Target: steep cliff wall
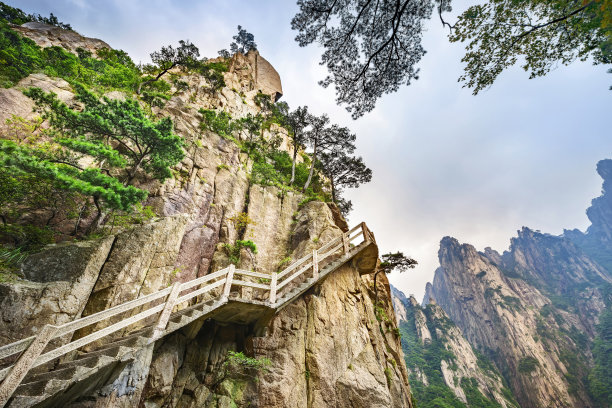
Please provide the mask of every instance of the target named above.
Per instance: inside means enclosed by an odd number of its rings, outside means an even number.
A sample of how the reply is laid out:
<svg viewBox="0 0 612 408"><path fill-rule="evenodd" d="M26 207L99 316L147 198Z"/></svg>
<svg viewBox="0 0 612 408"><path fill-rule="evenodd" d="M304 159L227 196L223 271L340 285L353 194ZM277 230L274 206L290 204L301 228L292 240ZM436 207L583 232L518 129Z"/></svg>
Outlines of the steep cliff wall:
<svg viewBox="0 0 612 408"><path fill-rule="evenodd" d="M58 243L44 248L22 265L19 280L0 283L1 320L0 325L1 345L36 333L44 323L61 323L94 313L164 288L175 282L183 282L215 271L231 263L227 248L240 239L252 240L257 245L257 254L242 249L237 266L265 273L273 272L339 236L346 226L334 205L315 201L305 203L303 194L252 183L250 158L231 140L200 127L199 108L223 110L237 119L260 111L253 98L262 91L277 99L282 93L279 77L274 68L256 53L236 54L224 76L226 86L216 93L206 92L207 82L201 75L178 73L189 87L175 90L163 109L155 108L153 114L172 118L176 133L186 141L186 158L173 169L174 177L163 183L142 180L139 186L150 191L147 203L158 215L145 223L114 228L97 240ZM350 262L271 318L264 333L252 327L219 324L213 321L198 321L156 343L108 383L94 386L63 402L74 407L107 406L186 407L411 407L410 390L394 319L381 319L375 308L371 277ZM14 114L32 118L32 103L18 88L34 85L58 93L63 101L72 101L73 94L69 83L37 73L22 80L16 88L0 90L2 120ZM107 46L103 43L78 36L79 45L73 44L70 35L34 25L18 30L43 45L55 44L73 50L84 41L93 48ZM242 352L252 358L269 359L269 366L264 371L228 365L228 351ZM280 149L288 150L292 147L286 130L274 124L262 134L265 139L280 138ZM379 309L393 317L389 285L384 278L379 283ZM246 215L246 226L236 222ZM110 93L109 97L124 97L119 93Z"/></svg>
<svg viewBox="0 0 612 408"><path fill-rule="evenodd" d="M420 407L432 407L441 406L485 408L502 407L518 407L511 392L506 386L502 376L486 357L474 350L461 331L450 319L440 306L432 302L425 307L421 307L414 297L406 298L398 289L392 288L393 298L398 317L407 366L410 373L410 381L415 398Z"/></svg>
<svg viewBox="0 0 612 408"><path fill-rule="evenodd" d="M576 232L557 237L523 228L511 242L510 250L501 255L488 248L483 253L448 236L442 240L439 253L440 265L431 284L427 285L424 303L434 299L460 328L472 345L492 359L507 380L522 407L554 407L599 406L589 391L589 373L593 365L592 346L597 333L598 318L610 302L609 290L612 279L607 270L578 245L586 241L584 234ZM598 221L585 236L600 245L605 241L606 227L602 225L606 209L601 208L608 199L600 198L593 201L598 210L588 210L589 217ZM597 167L603 176L606 161Z"/></svg>

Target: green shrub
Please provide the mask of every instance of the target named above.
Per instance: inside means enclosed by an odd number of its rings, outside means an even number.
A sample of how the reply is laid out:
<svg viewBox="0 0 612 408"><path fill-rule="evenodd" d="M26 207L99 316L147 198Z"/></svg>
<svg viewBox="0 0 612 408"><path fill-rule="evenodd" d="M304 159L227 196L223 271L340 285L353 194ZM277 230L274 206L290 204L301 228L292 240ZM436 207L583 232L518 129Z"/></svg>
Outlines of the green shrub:
<svg viewBox="0 0 612 408"><path fill-rule="evenodd" d="M198 112L203 116L200 124L201 130L209 130L225 138L230 138L236 129L236 125L229 114L223 111L219 112L208 109L200 109Z"/></svg>
<svg viewBox="0 0 612 408"><path fill-rule="evenodd" d="M151 206L143 206L139 203L134 205L132 212L118 211L114 211L111 216L111 219L109 223L111 226L111 234L114 227L123 228L135 225L141 225L157 216Z"/></svg>
<svg viewBox="0 0 612 408"><path fill-rule="evenodd" d="M27 255L20 247L14 248L7 248L0 245L0 272L9 272L14 270L26 259Z"/></svg>
<svg viewBox="0 0 612 408"><path fill-rule="evenodd" d="M228 368L230 367L237 368L241 370L253 370L261 372L268 372L271 364L270 360L266 358L254 358L246 356L243 352L236 352L229 350L225 361L223 364L224 368Z"/></svg>
<svg viewBox="0 0 612 408"><path fill-rule="evenodd" d="M518 369L520 373L527 374L532 372L535 371L539 364L538 360L533 357L529 356L523 358L521 358L519 362Z"/></svg>
<svg viewBox="0 0 612 408"><path fill-rule="evenodd" d="M250 250L252 254L257 254L257 249L256 245L253 241L249 240L236 240L235 245L228 244L224 244L223 246L229 258L230 263L234 264L238 264L241 259L241 249L246 248Z"/></svg>

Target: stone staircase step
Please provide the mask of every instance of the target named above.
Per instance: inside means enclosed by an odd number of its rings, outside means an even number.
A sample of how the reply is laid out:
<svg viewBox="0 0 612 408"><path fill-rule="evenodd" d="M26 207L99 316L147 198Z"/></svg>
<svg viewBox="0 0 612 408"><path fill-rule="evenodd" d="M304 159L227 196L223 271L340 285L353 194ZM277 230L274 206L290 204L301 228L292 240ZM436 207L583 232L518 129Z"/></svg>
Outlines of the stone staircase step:
<svg viewBox="0 0 612 408"><path fill-rule="evenodd" d="M65 379L74 377L80 374L89 371L94 367L89 367L78 365L72 365L62 368L57 368L54 370L44 373L36 374L26 378L21 384L24 385L52 379L57 377Z"/></svg>
<svg viewBox="0 0 612 408"><path fill-rule="evenodd" d="M48 397L45 393L37 396L32 396L14 395L7 406L7 408L28 408L33 406L47 399Z"/></svg>
<svg viewBox="0 0 612 408"><path fill-rule="evenodd" d="M131 353L149 344L153 331L157 323L153 323L125 335L118 339L95 348L89 352L74 352L74 360L59 363L53 370L45 372L48 366L42 365L28 374L14 392L7 408L25 408L39 405L49 398L54 398L60 393L80 382L100 374L100 370L107 369L113 369L112 365L131 357ZM319 279L307 278L305 274L301 276L292 283L293 289L281 296L272 307L278 309L297 298L324 277L338 268L370 244L368 240L350 249L349 253L342 255L333 255L325 264L321 265ZM207 316L212 317L211 312L226 303L227 299L218 297L195 305L189 306L172 314L169 319L164 335L180 329L201 318ZM239 292L230 292L230 299L260 305L271 306L268 302L260 300L242 300Z"/></svg>
<svg viewBox="0 0 612 408"><path fill-rule="evenodd" d="M37 396L45 394L50 394L54 390L61 388L71 382L72 378L68 379L51 378L34 382L20 385L16 390L14 394L16 396Z"/></svg>
<svg viewBox="0 0 612 408"><path fill-rule="evenodd" d="M88 357L95 356L106 356L111 357L117 359L121 358L122 356L134 350L135 349L131 347L121 346L122 345L117 346L113 345L113 346L99 350L97 350L79 355L75 361Z"/></svg>
<svg viewBox="0 0 612 408"><path fill-rule="evenodd" d="M102 354L98 355L89 355L85 354L85 355L78 359L71 361L65 362L59 365L56 369L61 369L74 366L78 366L82 367L93 368L99 366L103 366L107 364L115 361L115 357L107 356Z"/></svg>
<svg viewBox="0 0 612 408"><path fill-rule="evenodd" d="M136 333L124 338L119 339L111 343L96 348L93 352L96 352L120 346L128 347L132 348L137 347L141 347L147 344L149 336L143 335L146 333Z"/></svg>

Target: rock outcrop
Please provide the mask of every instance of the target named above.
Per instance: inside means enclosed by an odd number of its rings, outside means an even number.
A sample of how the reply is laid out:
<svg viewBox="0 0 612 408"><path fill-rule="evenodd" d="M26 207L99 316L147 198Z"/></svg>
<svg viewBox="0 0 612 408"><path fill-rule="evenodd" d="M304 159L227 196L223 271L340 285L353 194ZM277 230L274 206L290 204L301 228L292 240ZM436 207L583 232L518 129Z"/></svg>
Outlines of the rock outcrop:
<svg viewBox="0 0 612 408"><path fill-rule="evenodd" d="M512 394L507 388L501 375L486 357L474 350L461 331L450 319L440 306L433 302L422 308L414 297L406 298L398 289L392 288L396 310L403 310L404 316L399 322L410 380L417 402L428 406L435 403L434 399L440 404L445 403L449 406L465 406L469 407L492 406L508 408L518 406Z"/></svg>
<svg viewBox="0 0 612 408"><path fill-rule="evenodd" d="M256 52L235 55L225 76L226 87L215 94L201 90L207 86L204 78L196 74L182 74L189 90L177 90L162 110L155 107L155 114L172 117L176 131L185 141L186 157L173 171L175 176L164 183L143 180L140 186L150 191L147 202L158 215L144 224L109 230L107 236L96 241L72 242L46 247L24 264L18 282L0 284L2 308L1 344L36 333L44 323L62 323L137 298L170 285L203 276L230 264L227 246L239 239L253 240L258 250L256 254L243 249L238 266L268 274L339 236L347 227L334 205L314 201L300 205L305 196L274 187L251 184L249 177L252 163L234 142L200 127L198 108L223 110L238 118L260 111L253 98L261 91L276 100L283 92L277 71ZM83 388L86 392L63 401L69 407L266 407L412 407L408 379L394 319L380 319L377 309L393 317L390 289L385 277L379 278L378 309L374 305L371 274L376 266L375 257L358 264L346 264L295 302L272 317L263 336L256 328L198 321L144 349L140 358L104 384ZM107 46L103 41L88 39L76 33L30 25L14 28L43 46L58 45L73 51L80 46L93 50ZM2 115L31 115L31 103L18 89L2 89ZM69 84L37 73L21 81L19 87L33 84L47 90L57 90L64 101L73 97ZM242 352L251 358L270 360L267 370L234 370L228 362L228 351ZM291 146L287 131L273 124L263 138L280 137L280 149L290 150ZM235 222L241 215L250 221L242 227ZM84 336L92 329L85 328L74 336Z"/></svg>
<svg viewBox="0 0 612 408"><path fill-rule="evenodd" d="M78 47L93 53L104 48L108 49L112 48L107 43L101 40L93 38L85 37L74 31L62 29L58 27L38 22L28 22L22 25L13 25L12 28L24 36L30 38L37 44L42 47L58 46L75 53Z"/></svg>
<svg viewBox="0 0 612 408"><path fill-rule="evenodd" d="M605 195L593 201L593 207L587 212L594 225L584 234L578 231L566 231L563 236L554 236L523 228L511 242L511 248L502 255L488 248L483 253L448 236L442 239L439 252L440 266L436 271L432 284L427 284L424 305L434 299L457 325L471 344L492 360L504 376L522 407L586 407L597 406L589 393L587 377L594 361L591 352L599 316L611 301L606 293L612 282L612 276L605 266L608 224L609 200ZM604 193L608 184L610 160L599 162L598 171L605 178Z"/></svg>

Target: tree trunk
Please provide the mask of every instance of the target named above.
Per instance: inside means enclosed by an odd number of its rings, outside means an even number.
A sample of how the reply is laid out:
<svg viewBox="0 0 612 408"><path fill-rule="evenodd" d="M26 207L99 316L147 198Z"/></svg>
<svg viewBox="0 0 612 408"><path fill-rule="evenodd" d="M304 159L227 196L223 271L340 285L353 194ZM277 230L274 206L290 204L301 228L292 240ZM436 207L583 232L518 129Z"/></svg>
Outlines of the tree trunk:
<svg viewBox="0 0 612 408"><path fill-rule="evenodd" d="M297 145L298 144L294 145L293 158L292 163L291 178L289 183L290 187L295 181L296 160L297 156L297 149L298 151Z"/></svg>
<svg viewBox="0 0 612 408"><path fill-rule="evenodd" d="M312 160L308 178L305 185L304 184L303 192L307 192L306 191L309 186L311 182L314 171L315 161L316 163L317 147L317 143L315 142Z"/></svg>
<svg viewBox="0 0 612 408"><path fill-rule="evenodd" d="M156 81L160 79L161 77L162 76L171 69L175 67L175 64L173 64L170 68L166 69L165 69L159 73L156 77L140 83L137 89L137 94L140 95L142 86Z"/></svg>
<svg viewBox="0 0 612 408"><path fill-rule="evenodd" d="M376 271L374 275L374 284L375 300L374 305L375 307L378 306L378 299L377 282L377 276L380 271Z"/></svg>
<svg viewBox="0 0 612 408"><path fill-rule="evenodd" d="M332 198L332 202L336 203L336 193L335 184L333 178L334 177L330 177L331 186Z"/></svg>

